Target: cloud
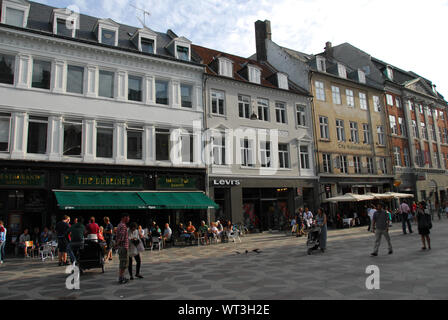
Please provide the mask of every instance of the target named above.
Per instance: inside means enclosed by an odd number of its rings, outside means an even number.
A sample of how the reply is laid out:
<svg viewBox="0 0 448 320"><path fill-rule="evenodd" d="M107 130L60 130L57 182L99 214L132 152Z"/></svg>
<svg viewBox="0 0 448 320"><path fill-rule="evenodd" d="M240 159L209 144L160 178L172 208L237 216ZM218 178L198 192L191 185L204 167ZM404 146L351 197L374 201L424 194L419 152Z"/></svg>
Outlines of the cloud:
<svg viewBox="0 0 448 320"><path fill-rule="evenodd" d="M442 39L447 29L448 0L341 0L337 1L321 0L233 0L101 0L94 1L78 0L37 0L59 7L77 4L83 13L105 18L109 17L121 23L140 26L136 16L142 17L142 13L129 5L133 4L152 13L147 20L147 25L157 31L165 31L170 28L178 34L188 38L197 44L243 56L249 56L255 52L254 21L269 19L272 24L273 40L280 45L309 53L317 53L322 51L326 41L331 41L335 45L348 42L380 59L406 70L412 70L437 84L439 91L448 98L448 82L445 75L447 69L445 55L448 50L448 43Z"/></svg>

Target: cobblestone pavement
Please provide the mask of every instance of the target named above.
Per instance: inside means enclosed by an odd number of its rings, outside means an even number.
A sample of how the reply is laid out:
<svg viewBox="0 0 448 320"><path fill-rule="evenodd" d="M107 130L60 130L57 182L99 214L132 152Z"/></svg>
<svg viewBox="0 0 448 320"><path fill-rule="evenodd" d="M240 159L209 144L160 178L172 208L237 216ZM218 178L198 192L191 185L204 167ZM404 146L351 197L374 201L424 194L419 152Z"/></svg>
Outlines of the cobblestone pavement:
<svg viewBox="0 0 448 320"><path fill-rule="evenodd" d="M227 243L209 246L178 248L144 253L142 269L143 279L131 281L124 285L117 285L117 259L106 265L106 274L97 269L88 271L81 278L81 289L70 291L65 288L65 267L58 267L55 261L42 262L38 260L10 259L0 266L0 299L81 299L96 300L100 299L203 300L238 300L265 299L282 300L317 299L448 299L448 219L435 222L431 233L433 251L422 252L420 238L417 234L402 235L401 225L396 224L391 231L394 252L392 256L387 255L387 247L384 238L378 258L369 257L373 247L374 236L363 228L329 231L328 250L325 254L319 253L310 256L306 254L305 239L287 236L283 233L251 235L242 238L242 243ZM376 265L380 268L381 290L366 290L366 268L370 265ZM260 254L254 253L253 249L260 249Z"/></svg>

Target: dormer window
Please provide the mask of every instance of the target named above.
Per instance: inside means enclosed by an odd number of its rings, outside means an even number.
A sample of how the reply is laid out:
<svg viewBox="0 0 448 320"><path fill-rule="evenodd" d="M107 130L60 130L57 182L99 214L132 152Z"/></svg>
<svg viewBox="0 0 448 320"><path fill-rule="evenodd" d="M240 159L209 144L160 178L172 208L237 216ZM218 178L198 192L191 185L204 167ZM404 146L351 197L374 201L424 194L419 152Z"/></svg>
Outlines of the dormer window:
<svg viewBox="0 0 448 320"><path fill-rule="evenodd" d="M76 30L78 29L79 14L68 9L53 9L53 33L61 36L70 37L75 37Z"/></svg>
<svg viewBox="0 0 448 320"><path fill-rule="evenodd" d="M347 71L345 66L339 63L338 64L338 73L339 77L346 79L347 77Z"/></svg>
<svg viewBox="0 0 448 320"><path fill-rule="evenodd" d="M365 85L366 81L366 77L364 71L360 70L358 70L358 79L360 83L364 83Z"/></svg>
<svg viewBox="0 0 448 320"><path fill-rule="evenodd" d="M115 40L116 34L116 32L112 30L104 29L102 29L101 38L101 43L104 44L114 46L116 42Z"/></svg>
<svg viewBox="0 0 448 320"><path fill-rule="evenodd" d="M326 61L324 57L320 57L320 56L316 58L317 68L318 71L322 72L326 72Z"/></svg>
<svg viewBox="0 0 448 320"><path fill-rule="evenodd" d="M142 52L152 54L156 54L157 38L157 34L150 29L145 27L138 30L136 31L131 40L141 53Z"/></svg>
<svg viewBox="0 0 448 320"><path fill-rule="evenodd" d="M393 71L391 67L387 67L386 69L386 73L387 77L389 80L393 80Z"/></svg>
<svg viewBox="0 0 448 320"><path fill-rule="evenodd" d="M69 37L73 37L73 28L67 28L68 24L70 24L71 23L63 19L57 19L57 35Z"/></svg>
<svg viewBox="0 0 448 320"><path fill-rule="evenodd" d="M177 45L176 48L176 58L181 60L188 61L190 60L189 49L188 47Z"/></svg>
<svg viewBox="0 0 448 320"><path fill-rule="evenodd" d="M171 31L170 30L170 35L173 39L166 47L167 50L177 59L185 61L191 61L191 41L184 37L178 37Z"/></svg>
<svg viewBox="0 0 448 320"><path fill-rule="evenodd" d="M96 30L99 43L112 46L117 46L118 44L118 35L119 25L112 20L110 19L106 19L108 20L99 20L95 29Z"/></svg>
<svg viewBox="0 0 448 320"><path fill-rule="evenodd" d="M153 54L155 53L154 47L154 40L145 38L141 38L140 42L141 48L141 52L143 52Z"/></svg>
<svg viewBox="0 0 448 320"><path fill-rule="evenodd" d="M28 15L30 6L28 2L23 0L3 0L1 8L1 23L18 27L23 28L27 26Z"/></svg>
<svg viewBox="0 0 448 320"><path fill-rule="evenodd" d="M278 87L281 89L288 90L289 88L288 81L288 76L282 73L277 73Z"/></svg>
<svg viewBox="0 0 448 320"><path fill-rule="evenodd" d="M233 64L231 60L224 58L219 58L219 75L222 76L229 77L233 77Z"/></svg>
<svg viewBox="0 0 448 320"><path fill-rule="evenodd" d="M248 69L249 81L253 83L260 84L261 84L261 70L258 68L254 66L250 66L249 64Z"/></svg>

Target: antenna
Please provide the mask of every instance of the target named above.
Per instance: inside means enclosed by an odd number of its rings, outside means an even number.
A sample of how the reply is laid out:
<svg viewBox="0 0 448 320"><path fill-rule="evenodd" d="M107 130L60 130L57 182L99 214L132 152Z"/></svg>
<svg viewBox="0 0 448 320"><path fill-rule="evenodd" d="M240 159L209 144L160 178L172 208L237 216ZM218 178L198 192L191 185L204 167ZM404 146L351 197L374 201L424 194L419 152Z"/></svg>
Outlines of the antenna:
<svg viewBox="0 0 448 320"><path fill-rule="evenodd" d="M129 5L137 10L141 11L143 14L143 22L141 18L137 16L137 18L140 22L145 28L149 28L146 25L146 16L150 16L151 14L150 12L145 10L145 9L140 8L132 4Z"/></svg>

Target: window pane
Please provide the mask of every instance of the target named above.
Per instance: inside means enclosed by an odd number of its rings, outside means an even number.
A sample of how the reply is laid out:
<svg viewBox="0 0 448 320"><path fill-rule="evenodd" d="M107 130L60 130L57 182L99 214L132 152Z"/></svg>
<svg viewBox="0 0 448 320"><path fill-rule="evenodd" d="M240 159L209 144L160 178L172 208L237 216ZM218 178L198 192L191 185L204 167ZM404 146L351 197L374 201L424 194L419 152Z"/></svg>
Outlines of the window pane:
<svg viewBox="0 0 448 320"><path fill-rule="evenodd" d="M14 84L15 59L15 57L10 55L0 54L0 83L9 84Z"/></svg>
<svg viewBox="0 0 448 320"><path fill-rule="evenodd" d="M64 125L64 144L63 142L64 148L63 155L72 156L81 156L82 134L82 123L73 123L65 122Z"/></svg>
<svg viewBox="0 0 448 320"><path fill-rule="evenodd" d="M133 76L129 76L128 79L128 100L135 101L142 101L142 79L141 77Z"/></svg>
<svg viewBox="0 0 448 320"><path fill-rule="evenodd" d="M99 96L103 97L112 98L114 97L114 73L112 72L99 70Z"/></svg>
<svg viewBox="0 0 448 320"><path fill-rule="evenodd" d="M182 107L188 108L192 108L192 87L187 85L181 85L181 103Z"/></svg>
<svg viewBox="0 0 448 320"><path fill-rule="evenodd" d="M67 92L79 94L83 94L84 67L74 66L68 66L67 79Z"/></svg>
<svg viewBox="0 0 448 320"><path fill-rule="evenodd" d="M156 160L159 161L169 161L170 159L170 152L169 148L170 144L169 143L170 135L169 130L157 130L156 135Z"/></svg>
<svg viewBox="0 0 448 320"><path fill-rule="evenodd" d="M9 144L10 124L10 118L2 117L0 119L0 152L7 152L9 149Z"/></svg>
<svg viewBox="0 0 448 320"><path fill-rule="evenodd" d="M141 38L141 46L142 52L144 52L153 54L154 52L154 41L149 39Z"/></svg>
<svg viewBox="0 0 448 320"><path fill-rule="evenodd" d="M34 60L33 65L32 86L33 88L50 89L51 73L51 62L44 61Z"/></svg>
<svg viewBox="0 0 448 320"><path fill-rule="evenodd" d="M100 123L97 129L97 140L96 157L103 158L112 158L113 156L113 128L101 127ZM111 125L106 125L109 126L113 126Z"/></svg>
<svg viewBox="0 0 448 320"><path fill-rule="evenodd" d="M48 119L44 119L39 121L34 120L30 118L29 122L28 135L28 141L27 152L34 154L46 154L47 148L47 134L48 122L47 124Z"/></svg>
<svg viewBox="0 0 448 320"><path fill-rule="evenodd" d="M141 160L142 158L142 131L127 130L127 158L130 159Z"/></svg>
<svg viewBox="0 0 448 320"><path fill-rule="evenodd" d="M189 136L182 136L181 139L181 148L182 158L182 162L193 162L193 136L191 135L187 135Z"/></svg>
<svg viewBox="0 0 448 320"><path fill-rule="evenodd" d="M108 45L115 46L115 31L104 29L102 29L102 43Z"/></svg>
<svg viewBox="0 0 448 320"><path fill-rule="evenodd" d="M71 23L63 19L57 19L57 34L61 36L72 37L72 33L73 29L68 29L67 27L67 23Z"/></svg>
<svg viewBox="0 0 448 320"><path fill-rule="evenodd" d="M18 27L23 27L24 13L24 11L11 8L6 7L6 24Z"/></svg>
<svg viewBox="0 0 448 320"><path fill-rule="evenodd" d="M168 96L168 82L166 81L156 80L156 84L155 82L156 88L156 103L159 104L169 105Z"/></svg>
<svg viewBox="0 0 448 320"><path fill-rule="evenodd" d="M189 49L187 47L177 46L177 51L178 59L188 61L189 59Z"/></svg>

